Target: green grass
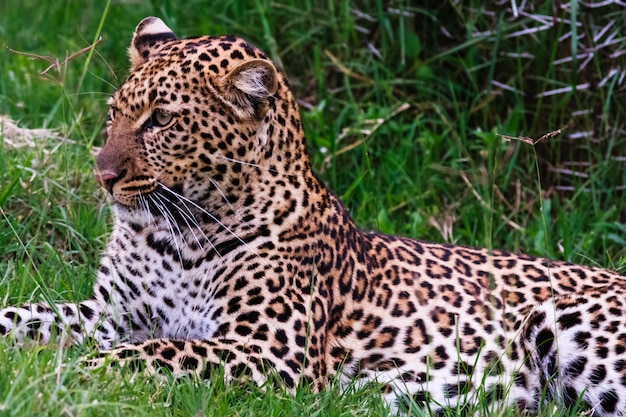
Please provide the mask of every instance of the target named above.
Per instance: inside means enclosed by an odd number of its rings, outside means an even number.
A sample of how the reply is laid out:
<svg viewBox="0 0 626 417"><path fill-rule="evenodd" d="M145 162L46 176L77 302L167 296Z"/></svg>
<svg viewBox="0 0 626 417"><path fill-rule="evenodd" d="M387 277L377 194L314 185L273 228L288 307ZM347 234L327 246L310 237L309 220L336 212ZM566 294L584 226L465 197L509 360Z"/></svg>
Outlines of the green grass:
<svg viewBox="0 0 626 417"><path fill-rule="evenodd" d="M0 39L7 47L29 53L64 57L90 44L100 34L104 39L90 58L85 54L41 77L48 63L4 50L0 54L0 112L30 128L51 127L65 134L71 141L42 137L22 149L0 140L0 304L4 306L38 299L79 300L89 296L95 269L112 219L103 194L92 179L94 147L101 146L107 97L124 79L128 65L125 51L137 21L148 15L160 15L179 36L232 33L244 36L263 49L284 69L300 102L314 168L349 207L357 223L365 228L430 240L500 248L626 271L626 213L624 156L625 90L614 60L607 56L626 47L624 40L601 50L578 72L572 62L557 63L594 45L591 39L613 19L616 23L596 43L601 44L612 31L625 32L617 6L591 10L580 7L573 16L552 1L542 2L532 14L572 20L530 35L510 36L540 23L528 17L513 18L512 11L476 0L457 5L448 2L374 1L228 1L208 3L192 0L181 6L172 1L106 2L10 0L0 3ZM188 380L130 379L103 372L88 372L75 365L84 348L15 349L0 341L0 415L239 415L385 415L385 407L374 389L342 394L334 388L316 396L305 390L294 395L251 387L224 387L217 379L208 385ZM537 137L568 124L567 132L533 147L521 142L504 142L497 134ZM577 86L591 82L593 88L543 96L546 91ZM574 26L585 38L567 37ZM599 86L615 67L618 73ZM588 137L576 138L578 132L591 132Z"/></svg>

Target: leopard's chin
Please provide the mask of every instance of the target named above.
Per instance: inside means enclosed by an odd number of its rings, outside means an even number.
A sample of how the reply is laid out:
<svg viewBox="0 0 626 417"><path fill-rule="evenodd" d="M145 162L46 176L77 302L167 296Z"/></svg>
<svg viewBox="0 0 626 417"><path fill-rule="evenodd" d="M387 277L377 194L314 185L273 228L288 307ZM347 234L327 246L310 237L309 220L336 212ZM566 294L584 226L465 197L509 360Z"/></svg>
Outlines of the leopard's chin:
<svg viewBox="0 0 626 417"><path fill-rule="evenodd" d="M132 229L136 231L151 226L157 226L157 222L154 216L149 211L136 207L128 206L115 202L117 203L112 204L112 210L116 219L116 224L125 224L130 225Z"/></svg>

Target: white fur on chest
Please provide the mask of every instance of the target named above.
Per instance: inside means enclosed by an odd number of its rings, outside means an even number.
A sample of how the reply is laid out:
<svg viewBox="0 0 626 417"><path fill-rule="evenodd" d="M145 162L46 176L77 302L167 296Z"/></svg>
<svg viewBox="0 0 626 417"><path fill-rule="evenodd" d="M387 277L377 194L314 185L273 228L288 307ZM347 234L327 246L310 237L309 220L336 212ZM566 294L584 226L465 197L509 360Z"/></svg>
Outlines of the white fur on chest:
<svg viewBox="0 0 626 417"><path fill-rule="evenodd" d="M135 343L151 338L199 339L205 340L213 336L220 324L214 318L222 303L216 302L215 295L220 285L212 280L222 260L203 261L207 249L200 247L192 250L182 236L173 235L170 230L148 226L138 232L123 223L117 223L113 232L102 264L108 267L110 272L107 276L99 276L102 285L111 289L110 307L120 319L121 324L126 325L130 334L129 339ZM155 240L162 243L154 244Z"/></svg>

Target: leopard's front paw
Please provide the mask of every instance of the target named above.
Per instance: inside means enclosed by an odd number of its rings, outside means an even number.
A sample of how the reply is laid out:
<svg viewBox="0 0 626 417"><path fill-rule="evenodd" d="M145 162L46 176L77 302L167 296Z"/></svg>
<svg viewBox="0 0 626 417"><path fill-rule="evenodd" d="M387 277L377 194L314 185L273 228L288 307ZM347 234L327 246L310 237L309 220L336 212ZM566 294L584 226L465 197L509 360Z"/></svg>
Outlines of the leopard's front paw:
<svg viewBox="0 0 626 417"><path fill-rule="evenodd" d="M146 369L147 365L146 359L142 350L139 346L129 344L127 345L122 345L110 350L100 351L93 357L85 357L82 362L85 367L90 368L110 367L119 368L128 368L133 370L142 371Z"/></svg>

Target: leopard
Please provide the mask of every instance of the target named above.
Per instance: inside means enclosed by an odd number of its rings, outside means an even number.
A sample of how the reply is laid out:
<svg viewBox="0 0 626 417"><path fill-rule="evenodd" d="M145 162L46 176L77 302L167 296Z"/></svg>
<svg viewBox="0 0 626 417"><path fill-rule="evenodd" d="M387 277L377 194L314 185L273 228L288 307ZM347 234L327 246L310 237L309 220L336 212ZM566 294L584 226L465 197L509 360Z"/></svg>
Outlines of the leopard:
<svg viewBox="0 0 626 417"><path fill-rule="evenodd" d="M393 412L409 402L435 414L483 399L489 408L504 404L532 414L551 401L569 408L581 403L597 416L616 416L626 413L626 279L612 270L496 250L430 242L359 229L340 200L313 171L298 105L286 77L261 50L238 36L204 36L181 39L158 17L147 17L136 26L129 49L130 74L110 98L104 145L96 157L95 180L104 189L114 214L114 224L98 268L91 298L78 302L37 302L0 309L0 334L18 346L28 343L96 344L98 352L85 360L85 366L121 366L149 374L169 373L207 380L218 371L230 385L242 381L261 385L273 378L290 391L302 385L321 392L333 381L348 384L375 384Z"/></svg>

